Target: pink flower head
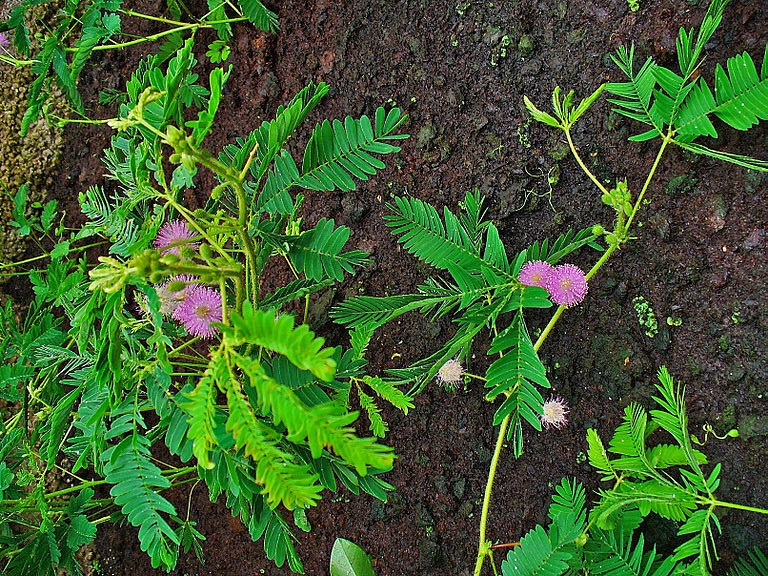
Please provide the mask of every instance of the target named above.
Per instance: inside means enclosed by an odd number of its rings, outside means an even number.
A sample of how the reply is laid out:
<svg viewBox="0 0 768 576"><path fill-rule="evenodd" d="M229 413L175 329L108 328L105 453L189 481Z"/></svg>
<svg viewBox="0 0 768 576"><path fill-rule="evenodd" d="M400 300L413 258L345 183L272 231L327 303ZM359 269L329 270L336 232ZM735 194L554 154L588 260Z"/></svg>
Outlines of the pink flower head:
<svg viewBox="0 0 768 576"><path fill-rule="evenodd" d="M570 264L566 264L555 267L546 282L545 287L549 293L551 299L555 304L570 307L582 301L587 292L588 287L584 272L576 266Z"/></svg>
<svg viewBox="0 0 768 576"><path fill-rule="evenodd" d="M7 49L10 43L7 37L4 33L0 33L0 49Z"/></svg>
<svg viewBox="0 0 768 576"><path fill-rule="evenodd" d="M537 260L533 260L525 263L522 267L519 274L519 281L526 286L535 286L544 288L549 277L555 268L545 261Z"/></svg>
<svg viewBox="0 0 768 576"><path fill-rule="evenodd" d="M196 281L197 277L190 275L178 275L173 277L168 281L161 285L154 286L160 302L159 312L164 316L171 316L184 300L188 293L197 289ZM175 288L181 285L179 283L186 284L179 290L171 290L171 287Z"/></svg>
<svg viewBox="0 0 768 576"><path fill-rule="evenodd" d="M209 287L201 286L189 289L188 288L183 300L173 312L173 318L182 323L191 335L206 338L211 338L218 332L218 328L213 326L213 322L222 322L222 302L219 292Z"/></svg>
<svg viewBox="0 0 768 576"><path fill-rule="evenodd" d="M162 254L173 254L180 256L179 248L183 245L189 245L192 249L196 250L199 243L190 241L195 235L189 228L185 222L180 220L175 220L166 223L161 227L155 240L155 248L162 249Z"/></svg>
<svg viewBox="0 0 768 576"><path fill-rule="evenodd" d="M550 397L543 405L542 413L539 417L544 428L555 428L559 429L567 424L567 415L569 411L565 401L560 397Z"/></svg>

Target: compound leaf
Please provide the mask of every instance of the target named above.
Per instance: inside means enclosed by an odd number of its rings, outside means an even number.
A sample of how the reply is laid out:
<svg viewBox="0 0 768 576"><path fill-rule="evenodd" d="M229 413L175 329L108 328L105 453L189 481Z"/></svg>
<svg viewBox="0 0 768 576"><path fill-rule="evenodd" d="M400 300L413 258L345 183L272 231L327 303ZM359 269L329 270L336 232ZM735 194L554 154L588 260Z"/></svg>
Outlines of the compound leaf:
<svg viewBox="0 0 768 576"><path fill-rule="evenodd" d="M309 371L322 381L330 382L335 374L336 362L331 356L335 353L333 348L323 348L324 338L317 338L307 325L294 326L294 317L286 314L276 316L273 311L255 310L250 302L244 302L241 314L235 312L231 314L231 328L224 328L225 343L231 347L246 343L264 347L285 356L300 369Z"/></svg>
<svg viewBox="0 0 768 576"><path fill-rule="evenodd" d="M297 237L285 237L289 245L288 257L299 272L303 272L308 279L318 281L328 277L340 282L344 280L344 272L352 273L355 267L363 265L369 261L367 253L357 250L341 253L350 235L350 229L345 226L336 227L333 219L321 218L313 229L305 231Z"/></svg>
<svg viewBox="0 0 768 576"><path fill-rule="evenodd" d="M149 555L154 568L161 567L168 571L175 567L180 541L178 536L161 514L176 515L175 507L159 493L171 485L152 460L150 440L136 431L125 438L118 444L107 449L101 456L106 482L113 485L109 492L131 524L139 528L139 537L141 549Z"/></svg>

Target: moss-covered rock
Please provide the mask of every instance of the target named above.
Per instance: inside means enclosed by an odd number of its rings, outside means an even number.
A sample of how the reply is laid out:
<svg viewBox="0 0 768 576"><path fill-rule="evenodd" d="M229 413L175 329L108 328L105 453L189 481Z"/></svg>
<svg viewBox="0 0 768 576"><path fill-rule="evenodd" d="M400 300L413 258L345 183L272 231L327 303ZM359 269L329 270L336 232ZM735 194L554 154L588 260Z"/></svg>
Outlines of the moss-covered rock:
<svg viewBox="0 0 768 576"><path fill-rule="evenodd" d="M63 143L61 129L51 126L42 118L31 125L26 136L22 138L20 134L21 123L27 108L28 89L35 77L29 66L14 67L6 63L0 63L0 116L3 120L0 125L0 263L10 262L24 250L24 242L9 223L12 219L13 197L23 184L29 184L29 204L44 201L55 184L53 175L60 158ZM57 7L50 5L37 7L41 21ZM55 102L60 100L60 95L53 94L53 109L58 107ZM10 45L6 50L13 51Z"/></svg>

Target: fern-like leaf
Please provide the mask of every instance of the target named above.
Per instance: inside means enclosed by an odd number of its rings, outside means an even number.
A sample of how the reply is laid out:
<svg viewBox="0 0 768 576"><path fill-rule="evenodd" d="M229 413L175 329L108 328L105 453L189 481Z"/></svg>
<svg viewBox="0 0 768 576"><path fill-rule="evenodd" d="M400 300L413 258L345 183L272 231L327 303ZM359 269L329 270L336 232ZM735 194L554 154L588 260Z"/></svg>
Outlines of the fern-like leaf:
<svg viewBox="0 0 768 576"><path fill-rule="evenodd" d="M82 384L75 388L58 400L44 424L41 436L42 442L40 453L44 458L48 470L52 469L55 463L56 458L59 454L64 440L66 431L71 422L71 411L74 404L79 398L82 392Z"/></svg>
<svg viewBox="0 0 768 576"><path fill-rule="evenodd" d="M193 441L192 450L200 466L205 469L211 469L214 465L209 456L213 448L217 444L215 431L217 427L216 420L216 401L217 391L216 382L226 381L226 366L225 359L220 355L215 355L211 360L207 368L193 390L184 394L185 400L180 403L180 407L188 416L188 437Z"/></svg>
<svg viewBox="0 0 768 576"><path fill-rule="evenodd" d="M264 296L261 300L261 307L268 309L270 308L278 310L288 303L305 297L318 291L333 285L336 282L332 279L328 278L320 281L301 279L297 279L279 288L272 293Z"/></svg>
<svg viewBox="0 0 768 576"><path fill-rule="evenodd" d="M287 439L295 443L307 442L314 458L319 458L325 448L330 449L345 461L354 466L358 474L365 475L369 468L385 469L390 467L394 458L390 447L377 444L374 438L358 438L350 426L357 418L357 412L347 413L335 401L309 407L304 404L292 390L267 376L257 361L233 353L233 359L248 377L250 385L257 391L256 397L263 413L270 414L276 424L283 424L287 430Z"/></svg>
<svg viewBox="0 0 768 576"><path fill-rule="evenodd" d="M749 550L747 557L739 558L729 572L727 576L763 576L768 573L768 558L757 548Z"/></svg>
<svg viewBox="0 0 768 576"><path fill-rule="evenodd" d="M669 576L675 573L678 566L677 562L670 556L660 562L654 547L646 552L643 534L639 535L637 541L633 543L632 533L619 528L611 531L596 529L590 533L590 537L585 546L585 564L591 574L598 576Z"/></svg>
<svg viewBox="0 0 768 576"><path fill-rule="evenodd" d="M276 14L265 7L260 0L237 0L244 16L257 27L269 33L274 33L278 31L279 27L278 19Z"/></svg>
<svg viewBox="0 0 768 576"><path fill-rule="evenodd" d="M679 67L682 73L685 77L689 77L694 71L699 64L700 55L706 44L714 33L721 22L724 9L731 0L713 0L710 4L705 15L694 43L693 30L688 32L681 27L676 43Z"/></svg>
<svg viewBox="0 0 768 576"><path fill-rule="evenodd" d="M696 154L707 156L737 165L749 169L764 172L768 172L768 160L762 160L743 155L725 152L712 149L697 143L690 143L674 140L678 146Z"/></svg>
<svg viewBox="0 0 768 576"><path fill-rule="evenodd" d="M92 187L79 197L81 209L89 221L78 233L76 238L82 238L97 233L106 237L111 241L110 253L128 257L137 250L144 247L138 226L119 197L108 199L104 191L97 187Z"/></svg>
<svg viewBox="0 0 768 576"><path fill-rule="evenodd" d="M297 127L316 106L329 89L327 83L310 84L296 94L286 106L280 106L277 111L274 120L264 122L244 139L237 139L236 144L227 145L219 156L222 162L239 171L243 169L251 154L255 150L250 172L254 180L245 182L246 189L253 191L258 188L262 179L273 164L273 160L281 153L287 140ZM268 204L275 196L258 200L257 207L261 209Z"/></svg>
<svg viewBox="0 0 768 576"><path fill-rule="evenodd" d="M569 569L568 562L572 555L553 546L544 528L539 525L520 539L520 545L510 552L501 567L503 576L558 576L565 573Z"/></svg>
<svg viewBox="0 0 768 576"><path fill-rule="evenodd" d="M175 507L158 492L171 486L169 480L162 475L160 469L153 463L150 449L152 441L136 432L122 439L119 444L108 449L101 455L106 482L113 485L109 492L131 524L139 528L139 538L142 550L148 553L154 568L161 567L169 571L175 566L180 542L179 537L164 519L163 514L176 515Z"/></svg>
<svg viewBox="0 0 768 576"><path fill-rule="evenodd" d="M364 410L369 420L370 424L369 428L375 437L384 438L388 429L388 427L381 414L381 410L376 404L374 398L365 393L358 386L358 393L361 409Z"/></svg>
<svg viewBox="0 0 768 576"><path fill-rule="evenodd" d="M301 176L293 158L287 150L282 150L281 154L275 157L273 166L266 180L256 205L257 211L265 211L271 213L290 215L294 209L294 202L289 192L291 188L299 184Z"/></svg>
<svg viewBox="0 0 768 576"><path fill-rule="evenodd" d="M312 506L319 500L322 487L317 482L317 476L305 465L296 463L291 455L280 448L279 443L282 437L279 433L261 421L254 412L237 379L231 377L227 382L227 395L229 412L226 427L234 439L236 447L243 450L256 464L256 480L265 487L263 491L270 506L274 507L281 503L290 510ZM246 363L240 362L241 368ZM251 377L251 384L256 382Z"/></svg>
<svg viewBox="0 0 768 576"><path fill-rule="evenodd" d="M277 510L270 506L261 492L262 487L254 481L254 464L246 457L233 451L220 451L213 456L215 466L211 470L201 470L201 477L209 488L211 500L215 500L220 494L224 494L233 516L239 516L254 541L264 537L264 549L267 556L280 568L287 560L291 570L296 573L303 573L303 567L293 545L294 538L288 525Z"/></svg>
<svg viewBox="0 0 768 576"><path fill-rule="evenodd" d="M685 454L688 466L702 477L700 466L703 454L693 449L688 429L688 418L684 398L685 388L676 385L666 367L662 367L658 373L659 382L656 386L661 396L654 396L654 400L659 404L662 410L652 410L650 414L654 422L672 435ZM706 462L706 457L702 462Z"/></svg>
<svg viewBox="0 0 768 576"><path fill-rule="evenodd" d="M677 133L676 141L689 142L701 135L717 137L717 133L708 116L713 114L725 123L738 130L747 130L761 121L768 119L768 68L764 63L762 73L758 73L752 58L746 52L727 59L727 72L719 63L715 71L714 97L703 79L698 82L696 89L692 91L685 101L675 126ZM763 62L768 58L768 46L767 44Z"/></svg>
<svg viewBox="0 0 768 576"><path fill-rule="evenodd" d="M618 473L614 468L603 444L596 430L588 428L587 432L588 452L587 452L590 465L603 474L601 480L607 481L619 479Z"/></svg>
<svg viewBox="0 0 768 576"><path fill-rule="evenodd" d="M384 297L358 296L342 302L331 310L331 317L338 322L355 329L363 327L367 330L374 329L407 312L415 310L420 310L425 313L444 303L447 295L432 298L422 294L406 294Z"/></svg>
<svg viewBox="0 0 768 576"><path fill-rule="evenodd" d="M410 408L414 407L411 397L402 392L400 389L380 378L367 376L361 380L366 384L380 397L388 402L406 414Z"/></svg>
<svg viewBox="0 0 768 576"><path fill-rule="evenodd" d="M586 525L585 491L582 485L574 479L570 481L564 477L556 487L548 513L548 515L552 521L549 532L551 542L557 546L562 546L574 541L581 536Z"/></svg>
<svg viewBox="0 0 768 576"><path fill-rule="evenodd" d="M605 89L622 99L609 99L609 102L615 105L614 111L620 114L643 123L652 128L648 133L653 137L662 134L663 124L660 118L654 116L652 112L652 98L656 80L654 72L658 65L649 57L638 72L634 73L634 45L628 50L622 46L617 50L616 55L612 55L612 59L630 81L622 83L608 83Z"/></svg>
<svg viewBox="0 0 768 576"><path fill-rule="evenodd" d="M502 357L493 362L488 369L486 376L487 380L485 386L491 389L485 397L489 400L493 400L501 394L507 396L504 402L498 409L494 417L494 425L498 425L505 417L511 413L521 416L538 431L542 428L538 415L542 411L543 399L535 385L547 388L551 386L546 376L546 371L535 350L526 329L522 313L519 311L508 328L501 332L492 342L487 354L505 353Z"/></svg>
<svg viewBox="0 0 768 576"><path fill-rule="evenodd" d="M484 267L488 267L500 277L512 278L508 271L485 260L481 256L473 238L461 223L460 219L445 207L443 214L445 225L434 207L416 198L395 197L395 204L388 206L396 213L384 217L393 234L400 235L399 241L410 253L434 267L452 272L459 270L469 275L480 275Z"/></svg>
<svg viewBox="0 0 768 576"><path fill-rule="evenodd" d="M362 116L358 121L347 115L343 123L337 119L332 122L326 120L315 128L306 147L302 165L301 185L307 189L330 191L337 189L349 191L357 187L351 177L364 180L385 167L384 163L370 154L386 154L398 152L401 148L386 142L406 138L407 135L393 133L405 119L398 108L392 108L387 115L382 107L376 110L375 124L366 116Z"/></svg>
<svg viewBox="0 0 768 576"><path fill-rule="evenodd" d="M326 278L332 278L339 282L343 281L345 272L352 273L355 267L359 267L368 262L368 255L364 252L357 250L341 253L350 235L350 228L343 226L336 227L333 219L321 218L313 229L304 232L296 238L290 238L288 257L299 272L303 272L308 279L317 281Z"/></svg>
<svg viewBox="0 0 768 576"><path fill-rule="evenodd" d="M749 54L745 52L728 59L727 66L727 75L722 66L718 65L715 72L715 97L717 105L714 111L716 116L734 128L741 130L747 130L760 121L768 119L768 66L764 63L768 55L768 45L766 45L762 73L759 75Z"/></svg>
<svg viewBox="0 0 768 576"><path fill-rule="evenodd" d="M254 310L250 302L245 302L242 309L242 315L235 312L231 315L232 328L224 328L224 341L229 346L238 346L246 343L260 346L284 355L295 365L301 369L309 371L321 380L328 382L332 380L335 373L336 363L332 356L335 350L331 348L322 349L324 342L324 338L316 338L307 325L294 326L294 318L290 315L275 316L273 311Z"/></svg>
<svg viewBox="0 0 768 576"><path fill-rule="evenodd" d="M709 574L714 561L718 559L715 543L715 529L718 535L721 531L720 523L714 512L714 507L694 511L678 530L678 536L684 536L691 535L690 539L682 543L675 549L674 558L678 560L684 560L694 557L697 567L701 574Z"/></svg>

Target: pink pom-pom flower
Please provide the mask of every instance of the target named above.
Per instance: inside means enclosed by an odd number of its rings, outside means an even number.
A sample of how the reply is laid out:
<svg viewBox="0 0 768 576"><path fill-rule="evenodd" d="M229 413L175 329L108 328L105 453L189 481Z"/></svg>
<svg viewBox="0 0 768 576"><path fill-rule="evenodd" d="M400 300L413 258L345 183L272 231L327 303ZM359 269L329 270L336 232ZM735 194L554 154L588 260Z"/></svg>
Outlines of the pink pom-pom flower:
<svg viewBox="0 0 768 576"><path fill-rule="evenodd" d="M545 261L537 260L533 260L525 263L522 267L519 274L519 281L526 286L535 286L544 288L549 277L555 268Z"/></svg>
<svg viewBox="0 0 768 576"><path fill-rule="evenodd" d="M582 301L587 293L588 287L584 272L575 265L567 264L555 267L547 279L545 287L549 294L551 299L555 304L570 307Z"/></svg>
<svg viewBox="0 0 768 576"><path fill-rule="evenodd" d="M182 323L190 335L206 338L210 338L218 333L218 328L213 323L222 321L222 302L219 292L209 287L201 286L189 289L188 288L183 300L176 308L173 313L173 318Z"/></svg>
<svg viewBox="0 0 768 576"><path fill-rule="evenodd" d="M166 223L161 227L154 242L156 248L162 250L162 254L171 254L180 255L179 247L187 245L196 250L199 244L190 240L196 236L189 228L185 221L175 220Z"/></svg>

